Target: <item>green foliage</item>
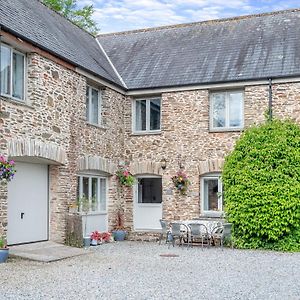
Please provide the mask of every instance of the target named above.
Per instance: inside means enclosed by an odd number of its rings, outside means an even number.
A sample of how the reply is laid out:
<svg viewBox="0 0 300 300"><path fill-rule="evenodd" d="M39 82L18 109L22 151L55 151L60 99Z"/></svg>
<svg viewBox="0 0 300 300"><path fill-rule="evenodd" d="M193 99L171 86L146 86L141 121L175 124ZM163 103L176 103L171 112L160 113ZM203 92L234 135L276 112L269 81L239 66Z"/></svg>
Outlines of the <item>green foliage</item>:
<svg viewBox="0 0 300 300"><path fill-rule="evenodd" d="M136 181L134 177L129 171L127 166L119 166L119 168L116 172L116 177L117 177L119 182L122 186L126 186L130 187L134 185Z"/></svg>
<svg viewBox="0 0 300 300"><path fill-rule="evenodd" d="M97 26L95 21L92 20L92 16L94 12L93 5L86 5L80 9L77 8L77 0L42 0L42 2L50 8L56 11L62 15L81 28L87 31L93 35L96 35L99 30Z"/></svg>
<svg viewBox="0 0 300 300"><path fill-rule="evenodd" d="M0 249L3 248L1 249L6 248L6 242L4 237L0 237Z"/></svg>
<svg viewBox="0 0 300 300"><path fill-rule="evenodd" d="M241 248L261 248L288 251L300 251L300 127L291 121L269 120L265 124L247 129L238 141L233 152L226 157L222 178L225 191L224 195L226 216L234 225L234 244Z"/></svg>

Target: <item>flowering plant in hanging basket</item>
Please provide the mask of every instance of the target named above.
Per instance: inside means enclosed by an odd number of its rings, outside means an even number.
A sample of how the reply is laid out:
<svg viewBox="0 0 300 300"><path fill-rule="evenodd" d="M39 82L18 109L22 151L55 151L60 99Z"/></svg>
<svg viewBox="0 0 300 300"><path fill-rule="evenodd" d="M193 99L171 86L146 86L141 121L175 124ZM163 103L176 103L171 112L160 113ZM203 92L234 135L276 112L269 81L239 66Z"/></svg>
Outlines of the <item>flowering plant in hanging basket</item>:
<svg viewBox="0 0 300 300"><path fill-rule="evenodd" d="M130 187L135 183L135 179L133 175L129 172L128 167L122 166L120 166L116 173L116 177L118 178L120 184L126 186Z"/></svg>
<svg viewBox="0 0 300 300"><path fill-rule="evenodd" d="M172 177L172 180L176 188L182 195L186 195L187 189L188 191L188 187L190 184L190 182L187 176L182 170L178 171L176 175Z"/></svg>
<svg viewBox="0 0 300 300"><path fill-rule="evenodd" d="M2 180L11 181L13 178L16 172L15 167L15 162L12 160L8 161L4 156L0 155L0 181Z"/></svg>

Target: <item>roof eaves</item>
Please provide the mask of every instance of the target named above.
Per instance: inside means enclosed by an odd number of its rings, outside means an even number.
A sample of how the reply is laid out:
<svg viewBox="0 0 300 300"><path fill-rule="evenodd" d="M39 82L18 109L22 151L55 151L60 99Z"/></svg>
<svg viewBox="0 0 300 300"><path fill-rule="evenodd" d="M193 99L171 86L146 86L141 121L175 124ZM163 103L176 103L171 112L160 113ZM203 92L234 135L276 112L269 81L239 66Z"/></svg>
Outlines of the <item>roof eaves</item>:
<svg viewBox="0 0 300 300"><path fill-rule="evenodd" d="M300 78L300 72L299 74L287 75L282 75L270 76L247 78L233 80L223 81L205 82L197 83L183 84L169 85L165 85L152 87L148 87L142 88L144 87L134 88L128 88L127 92L143 91L150 90L159 90L177 88L185 88L199 86L215 85L220 84L238 83L242 83L252 81L257 81L273 79L283 79Z"/></svg>
<svg viewBox="0 0 300 300"><path fill-rule="evenodd" d="M119 84L114 81L104 77L86 68L81 65L77 64L74 62L60 55L48 48L41 45L21 34L20 34L1 24L0 25L0 37L1 35L1 30L3 30L12 34L17 37L18 37L47 52L54 56L59 58L64 61L69 63L74 66L82 69L100 78L105 81L110 82L108 83L112 84L125 91L128 89L123 86L124 85Z"/></svg>

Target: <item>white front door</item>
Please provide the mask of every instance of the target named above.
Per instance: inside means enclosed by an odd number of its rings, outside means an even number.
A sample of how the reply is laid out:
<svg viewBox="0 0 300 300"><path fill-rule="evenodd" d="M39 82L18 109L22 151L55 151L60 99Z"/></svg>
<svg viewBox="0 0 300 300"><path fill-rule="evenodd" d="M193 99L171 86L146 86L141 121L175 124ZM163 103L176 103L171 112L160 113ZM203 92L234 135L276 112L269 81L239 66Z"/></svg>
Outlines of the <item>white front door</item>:
<svg viewBox="0 0 300 300"><path fill-rule="evenodd" d="M161 177L139 177L138 182L135 186L134 198L134 230L158 230L161 228L159 220L162 218L162 181Z"/></svg>
<svg viewBox="0 0 300 300"><path fill-rule="evenodd" d="M9 245L47 240L48 238L48 166L39 164L16 162L16 168L17 172L13 180L8 183L8 225L7 240Z"/></svg>

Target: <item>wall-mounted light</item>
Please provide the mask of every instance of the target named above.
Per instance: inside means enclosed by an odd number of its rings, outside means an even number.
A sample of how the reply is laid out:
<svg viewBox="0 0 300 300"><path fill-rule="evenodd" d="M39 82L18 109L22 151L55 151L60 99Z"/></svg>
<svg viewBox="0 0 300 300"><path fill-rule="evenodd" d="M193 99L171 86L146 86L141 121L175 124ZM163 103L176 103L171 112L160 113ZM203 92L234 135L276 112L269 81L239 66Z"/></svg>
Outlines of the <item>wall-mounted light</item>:
<svg viewBox="0 0 300 300"><path fill-rule="evenodd" d="M161 167L164 171L166 169L167 163L166 159L164 157L161 161Z"/></svg>

